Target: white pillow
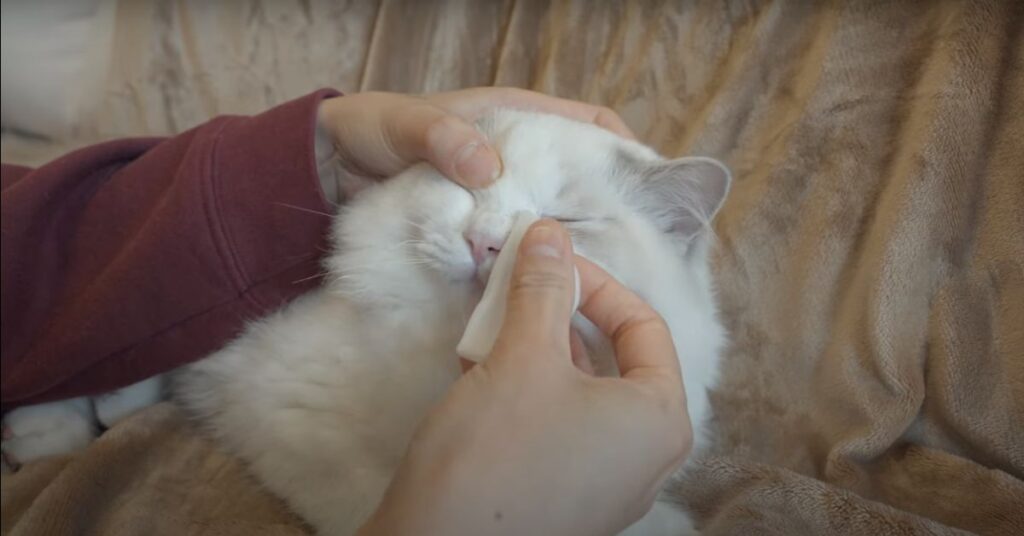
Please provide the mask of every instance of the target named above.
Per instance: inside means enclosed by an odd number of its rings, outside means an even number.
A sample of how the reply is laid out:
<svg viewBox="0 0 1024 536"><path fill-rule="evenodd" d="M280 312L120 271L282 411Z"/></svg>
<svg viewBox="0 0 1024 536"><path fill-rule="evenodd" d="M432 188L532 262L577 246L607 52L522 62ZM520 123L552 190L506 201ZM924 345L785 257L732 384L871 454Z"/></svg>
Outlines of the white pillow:
<svg viewBox="0 0 1024 536"><path fill-rule="evenodd" d="M0 122L5 130L14 130L55 139L64 139L74 136L75 121L96 106L99 101L102 85L106 79L110 62L115 12L115 0L0 0L0 87L2 94L0 105Z"/></svg>

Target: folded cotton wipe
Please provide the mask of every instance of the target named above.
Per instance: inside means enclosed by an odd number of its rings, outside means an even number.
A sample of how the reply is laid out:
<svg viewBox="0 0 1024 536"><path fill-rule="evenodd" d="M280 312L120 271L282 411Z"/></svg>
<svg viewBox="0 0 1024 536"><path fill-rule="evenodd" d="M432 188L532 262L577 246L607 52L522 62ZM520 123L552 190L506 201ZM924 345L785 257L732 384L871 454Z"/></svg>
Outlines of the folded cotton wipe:
<svg viewBox="0 0 1024 536"><path fill-rule="evenodd" d="M503 323L504 319L509 288L516 257L523 236L532 223L539 219L534 213L522 211L516 214L510 233L496 259L481 299L471 316L461 339L456 348L457 354L466 359L479 363L490 354ZM578 270L574 269L574 298L573 313L579 306L580 285Z"/></svg>

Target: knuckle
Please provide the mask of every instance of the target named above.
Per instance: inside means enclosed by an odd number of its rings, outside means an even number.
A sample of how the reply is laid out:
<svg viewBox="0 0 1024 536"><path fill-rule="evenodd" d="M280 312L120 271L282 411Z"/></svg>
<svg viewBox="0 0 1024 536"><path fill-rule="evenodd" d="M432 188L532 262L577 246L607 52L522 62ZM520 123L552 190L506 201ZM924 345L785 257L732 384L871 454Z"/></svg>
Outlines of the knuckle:
<svg viewBox="0 0 1024 536"><path fill-rule="evenodd" d="M420 136L428 154L423 155L429 159L440 160L434 163L445 165L454 164L454 160L457 156L456 152L473 141L478 141L482 136L459 117L431 106L431 116L425 123Z"/></svg>
<svg viewBox="0 0 1024 536"><path fill-rule="evenodd" d="M555 271L549 270L538 270L524 273L513 280L511 287L511 292L518 294L540 292L569 292L569 284L565 275Z"/></svg>
<svg viewBox="0 0 1024 536"><path fill-rule="evenodd" d="M501 92L510 97L521 97L533 94L533 92L531 91L516 87L508 86L502 86L497 88Z"/></svg>
<svg viewBox="0 0 1024 536"><path fill-rule="evenodd" d="M664 333L671 338L671 329L669 325L665 319L659 314L655 312L655 324L660 331Z"/></svg>
<svg viewBox="0 0 1024 536"><path fill-rule="evenodd" d="M648 309L647 316L640 321L645 322L652 327L660 330L669 331L669 325L662 315L653 309Z"/></svg>
<svg viewBox="0 0 1024 536"><path fill-rule="evenodd" d="M693 447L694 436L692 422L688 414L686 398L684 393L674 385L668 384L647 391L651 405L658 414L663 425L660 429L664 435L662 436L667 454L675 463L682 463L689 455Z"/></svg>
<svg viewBox="0 0 1024 536"><path fill-rule="evenodd" d="M630 129L626 123L616 111L607 107L600 107L595 118L595 123L599 126L606 129L628 138L635 138L635 134Z"/></svg>
<svg viewBox="0 0 1024 536"><path fill-rule="evenodd" d="M608 107L604 106L597 107L596 119L599 124L606 125L617 124L618 115L615 111Z"/></svg>
<svg viewBox="0 0 1024 536"><path fill-rule="evenodd" d="M424 129L424 137L427 141L436 140L441 140L455 132L461 127L461 120L451 115L428 105L432 116L426 123Z"/></svg>
<svg viewBox="0 0 1024 536"><path fill-rule="evenodd" d="M674 460L678 463L682 463L689 455L693 446L693 433L691 424L689 418L682 418L673 421L674 426L670 426L670 431L669 438L671 451Z"/></svg>
<svg viewBox="0 0 1024 536"><path fill-rule="evenodd" d="M644 308L633 317L627 320L620 325L613 334L613 339L617 339L622 337L628 332L635 332L641 330L650 330L659 331L665 333L670 333L670 329L667 323L661 315L654 310L649 308Z"/></svg>

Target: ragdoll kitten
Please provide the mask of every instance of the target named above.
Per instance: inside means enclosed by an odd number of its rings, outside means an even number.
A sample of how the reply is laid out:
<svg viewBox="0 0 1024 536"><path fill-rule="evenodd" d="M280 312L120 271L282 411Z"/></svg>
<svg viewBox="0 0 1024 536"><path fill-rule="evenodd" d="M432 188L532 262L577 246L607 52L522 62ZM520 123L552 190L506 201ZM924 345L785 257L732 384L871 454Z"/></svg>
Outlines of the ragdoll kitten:
<svg viewBox="0 0 1024 536"><path fill-rule="evenodd" d="M501 110L478 123L503 157L504 175L489 189L469 192L420 164L388 181L366 186L336 217L333 233L335 249L325 262L329 274L326 284L259 322L226 348L176 373L175 397L223 446L246 461L253 474L323 534L351 534L372 511L388 483L419 420L460 374L454 349L483 287L481 283L518 210L527 210L561 221L571 234L576 252L596 262L647 300L667 321L679 352L698 449L703 442L702 424L708 413L706 390L714 381L724 332L718 321L708 265L709 222L724 200L731 177L717 161L701 158L660 159L652 150L592 126L554 116ZM631 534L678 534L691 530L687 516L675 506L659 503L646 517L626 531ZM615 374L614 357L606 340L579 314L574 319L599 374Z"/></svg>
<svg viewBox="0 0 1024 536"><path fill-rule="evenodd" d="M453 352L481 290L480 275L507 235L513 214L523 209L562 221L571 234L576 252L596 262L649 301L667 320L680 352L692 421L701 424L707 413L706 389L714 380L724 334L716 314L707 259L710 220L725 198L731 177L718 162L698 157L664 161L649 149L595 127L553 116L502 110L478 124L503 157L504 174L491 188L473 192L461 188L426 165L418 165L390 180L366 188L339 214L334 227L335 249L325 263L330 274L327 284L256 324L227 348L185 369L176 379L176 396L227 449L244 459L259 479L323 534L350 534L371 513L388 484L418 421L461 373ZM664 504L631 532L677 534L688 526L685 514ZM575 321L600 373L615 373L614 356L596 329L578 316Z"/></svg>

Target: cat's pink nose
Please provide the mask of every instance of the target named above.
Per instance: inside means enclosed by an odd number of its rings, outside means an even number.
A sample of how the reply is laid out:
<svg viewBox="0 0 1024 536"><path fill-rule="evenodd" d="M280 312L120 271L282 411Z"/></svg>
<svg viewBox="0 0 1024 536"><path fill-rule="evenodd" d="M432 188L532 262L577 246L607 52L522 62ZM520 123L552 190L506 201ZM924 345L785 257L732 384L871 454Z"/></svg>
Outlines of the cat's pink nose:
<svg viewBox="0 0 1024 536"><path fill-rule="evenodd" d="M481 232L471 231L465 232L465 238L469 245L474 262L478 266L482 265L489 260L493 260L500 251L504 243L505 238Z"/></svg>

